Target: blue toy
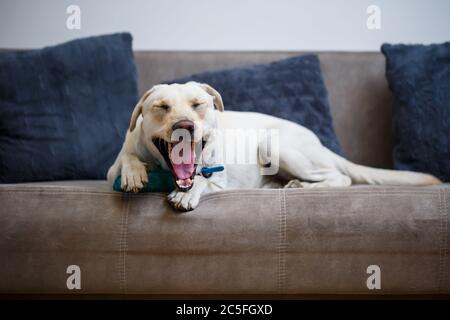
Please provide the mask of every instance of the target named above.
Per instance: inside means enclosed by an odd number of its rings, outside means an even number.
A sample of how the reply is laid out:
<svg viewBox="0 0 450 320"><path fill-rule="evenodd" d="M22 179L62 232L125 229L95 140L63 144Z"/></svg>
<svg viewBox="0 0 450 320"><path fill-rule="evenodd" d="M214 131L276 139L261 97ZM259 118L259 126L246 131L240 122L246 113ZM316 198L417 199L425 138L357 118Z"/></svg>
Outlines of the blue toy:
<svg viewBox="0 0 450 320"><path fill-rule="evenodd" d="M175 183L172 176L172 172L165 170L155 170L148 173L148 179L149 183L142 189L138 192L162 192L167 193L173 191L176 187ZM201 173L204 177L208 178L215 172L219 172L224 170L224 166L219 165L219 166L204 167L201 169ZM118 176L115 181L113 185L113 191L124 192L121 188L121 176Z"/></svg>
<svg viewBox="0 0 450 320"><path fill-rule="evenodd" d="M216 166L206 167L202 167L201 172L201 173L204 177L208 178L215 172L219 172L224 170L224 166L220 165Z"/></svg>

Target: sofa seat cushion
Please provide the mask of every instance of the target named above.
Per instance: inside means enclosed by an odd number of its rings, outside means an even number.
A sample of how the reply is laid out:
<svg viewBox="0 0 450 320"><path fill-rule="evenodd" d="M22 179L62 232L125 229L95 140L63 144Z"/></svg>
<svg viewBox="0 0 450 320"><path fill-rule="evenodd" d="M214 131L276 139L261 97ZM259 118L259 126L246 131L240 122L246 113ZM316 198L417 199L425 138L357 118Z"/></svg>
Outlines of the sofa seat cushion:
<svg viewBox="0 0 450 320"><path fill-rule="evenodd" d="M355 294L450 293L450 186L410 187L362 186L310 190L296 189L260 189L223 191L205 195L196 210L186 213L175 212L167 203L166 195L157 193L131 194L113 192L105 181L63 182L0 185L0 293L125 294L243 293L324 294L328 293ZM81 273L81 290L69 290L66 284L68 276L66 269L72 265L80 266ZM366 284L368 277L367 268L374 265L381 269L381 290L369 290Z"/></svg>

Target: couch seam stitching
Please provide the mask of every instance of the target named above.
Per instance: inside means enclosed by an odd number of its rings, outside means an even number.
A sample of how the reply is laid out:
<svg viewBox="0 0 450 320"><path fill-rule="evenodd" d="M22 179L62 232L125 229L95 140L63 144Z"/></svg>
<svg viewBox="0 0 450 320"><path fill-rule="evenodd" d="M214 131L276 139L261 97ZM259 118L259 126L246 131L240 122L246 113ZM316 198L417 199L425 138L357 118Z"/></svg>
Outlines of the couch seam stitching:
<svg viewBox="0 0 450 320"><path fill-rule="evenodd" d="M442 250L440 256L441 264L440 262L441 273L440 273L439 292L443 292L446 280L447 270L447 244L448 238L447 240L448 224L448 215L446 194L443 189L440 195L442 202L442 222L443 220L442 227Z"/></svg>
<svg viewBox="0 0 450 320"><path fill-rule="evenodd" d="M117 275L119 287L119 290L121 293L122 289L122 273L121 275L122 270L121 266L122 260L122 241L123 219L125 208L125 204L123 201L122 206L120 213L119 227L118 246L119 254L117 262Z"/></svg>
<svg viewBox="0 0 450 320"><path fill-rule="evenodd" d="M291 191L292 195L308 196L309 195L321 195L326 196L329 194L336 195L344 194L361 195L368 194L389 195L393 194L397 195L404 194L408 195L415 194L422 194L433 195L441 192L444 189L430 190L396 190L394 191L386 189L373 191L369 190L365 191L360 191L352 190L354 191L337 190L325 192L323 191L314 191L310 190L304 191ZM16 189L0 190L0 193L36 193L53 194L57 193L72 194L81 194L113 196L121 196L129 193L111 192L101 192L78 190L44 190L22 189ZM131 194L131 196L140 197L155 197L164 198L166 194L157 192L145 192L141 193ZM267 196L270 192L259 193L245 192L245 196L251 195L254 196ZM229 193L222 195L212 195L215 196L238 196L242 193ZM385 192L389 191L389 193Z"/></svg>
<svg viewBox="0 0 450 320"><path fill-rule="evenodd" d="M110 192L105 192L85 191L79 190L81 191L73 190L69 191L61 190L24 190L18 189L16 190L0 190L0 194L5 193L32 193L49 194L51 195L56 194L79 195L95 195L121 197L124 195L129 195L128 193ZM161 198L165 198L166 196L162 194L158 193L153 193L149 192L144 194L131 194L136 197L140 196L153 197Z"/></svg>
<svg viewBox="0 0 450 320"><path fill-rule="evenodd" d="M285 270L284 283L284 287L285 291L287 290L288 286L287 281L288 283L288 277L287 264L288 266L287 260L288 254L287 256L288 248L288 214L287 195L286 190L283 190L283 201L284 205L285 223L285 253L284 251L285 259Z"/></svg>
<svg viewBox="0 0 450 320"><path fill-rule="evenodd" d="M129 202L129 198L127 194L124 198L124 205L122 213L120 226L119 245L119 259L118 263L119 281L119 287L121 292L126 293L127 291L127 284L126 261L126 256L128 249L127 233L128 229Z"/></svg>
<svg viewBox="0 0 450 320"><path fill-rule="evenodd" d="M442 192L440 191L438 195L439 201L438 209L439 213L440 222L439 227L439 254L438 273L437 286L436 291L439 292L441 291L442 276L443 270L443 243L444 237L443 226L444 222L443 215L443 207L442 196Z"/></svg>
<svg viewBox="0 0 450 320"><path fill-rule="evenodd" d="M356 192L352 193L340 192L342 191L323 193L325 192L308 192L302 193L294 193L291 195L305 197L312 196L316 196L325 197L332 196L349 195L347 194L356 195L368 195L366 194L375 195L391 196L408 195L417 195L415 194L424 195L435 195L439 192L407 192L409 191L401 192L392 192L386 193L386 191L380 192ZM235 194L213 195L209 196L205 198L205 200L228 197L245 198L250 196L253 197L267 197L267 194L257 194L245 193L243 194Z"/></svg>
<svg viewBox="0 0 450 320"><path fill-rule="evenodd" d="M127 197L126 217L125 224L125 234L124 253L124 286L125 294L128 290L128 283L127 264L128 244L128 221L130 208L130 204L129 197Z"/></svg>
<svg viewBox="0 0 450 320"><path fill-rule="evenodd" d="M124 203L122 203L122 208L121 206L119 221L118 241L118 248L119 254L117 258L116 265L117 278L119 290L120 293L121 291L121 267L122 247L121 243L122 241L123 219L124 211Z"/></svg>
<svg viewBox="0 0 450 320"><path fill-rule="evenodd" d="M279 214L279 226L278 224L279 232L279 240L277 249L278 255L278 276L277 280L278 284L278 292L284 292L286 288L286 221L286 208L285 189L279 189L279 197L280 201Z"/></svg>

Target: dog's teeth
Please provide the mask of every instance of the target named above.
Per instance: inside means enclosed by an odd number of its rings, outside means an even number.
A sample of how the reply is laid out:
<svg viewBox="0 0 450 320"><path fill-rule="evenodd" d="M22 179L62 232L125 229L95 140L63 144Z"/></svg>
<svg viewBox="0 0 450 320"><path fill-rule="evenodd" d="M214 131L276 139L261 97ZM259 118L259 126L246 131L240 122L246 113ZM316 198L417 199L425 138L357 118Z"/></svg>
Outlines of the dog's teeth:
<svg viewBox="0 0 450 320"><path fill-rule="evenodd" d="M176 183L180 188L185 189L183 188L188 188L192 185L193 181L192 179L188 178L186 179L178 179L177 178Z"/></svg>

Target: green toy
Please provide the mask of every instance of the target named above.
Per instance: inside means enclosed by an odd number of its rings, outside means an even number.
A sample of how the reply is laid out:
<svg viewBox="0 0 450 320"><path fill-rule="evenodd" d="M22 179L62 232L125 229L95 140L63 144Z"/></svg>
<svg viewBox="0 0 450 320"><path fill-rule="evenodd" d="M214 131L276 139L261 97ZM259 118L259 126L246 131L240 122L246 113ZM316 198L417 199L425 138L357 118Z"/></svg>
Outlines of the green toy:
<svg viewBox="0 0 450 320"><path fill-rule="evenodd" d="M160 169L148 172L148 179L149 183L142 189L138 192L161 192L168 193L174 190L176 186L170 171ZM219 172L224 170L224 166L218 165L219 166L204 167L201 169L201 173L204 177L208 178L215 172ZM121 176L118 176L115 181L113 187L113 191L124 192L121 188Z"/></svg>
<svg viewBox="0 0 450 320"><path fill-rule="evenodd" d="M176 187L170 171L162 170L155 170L148 173L148 179L149 183L142 189L138 192L169 192L173 191ZM115 181L113 187L114 191L122 192L121 185L121 176L118 176Z"/></svg>

